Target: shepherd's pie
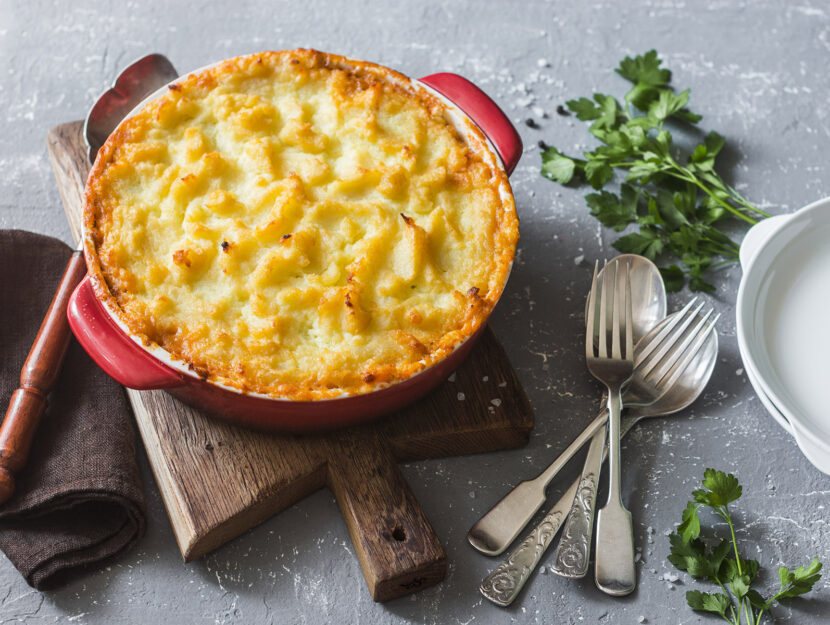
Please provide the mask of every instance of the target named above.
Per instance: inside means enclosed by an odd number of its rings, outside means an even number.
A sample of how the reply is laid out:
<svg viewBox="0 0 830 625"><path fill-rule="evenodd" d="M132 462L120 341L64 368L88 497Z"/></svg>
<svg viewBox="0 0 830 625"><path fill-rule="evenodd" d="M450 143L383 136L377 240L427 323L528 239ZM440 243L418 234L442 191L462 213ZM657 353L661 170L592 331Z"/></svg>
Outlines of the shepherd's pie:
<svg viewBox="0 0 830 625"><path fill-rule="evenodd" d="M259 53L233 59L186 77L121 125L101 149L87 184L85 217L91 273L97 294L148 346L157 344L205 378L245 391L305 401L365 392L405 379L444 357L478 329L503 290L518 240L518 221L507 178L480 131L470 124L462 131L449 106L403 76L385 68L310 50Z"/></svg>

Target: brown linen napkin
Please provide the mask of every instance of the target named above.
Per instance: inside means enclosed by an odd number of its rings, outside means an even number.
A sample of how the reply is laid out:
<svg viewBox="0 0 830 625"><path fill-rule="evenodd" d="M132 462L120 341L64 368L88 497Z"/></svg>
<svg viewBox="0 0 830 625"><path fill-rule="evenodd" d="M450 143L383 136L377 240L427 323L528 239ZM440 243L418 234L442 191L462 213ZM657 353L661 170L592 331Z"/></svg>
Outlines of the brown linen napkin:
<svg viewBox="0 0 830 625"><path fill-rule="evenodd" d="M15 495L0 509L0 548L32 587L39 589L51 588L74 577L81 568L119 556L133 546L145 530L145 509L141 479L136 458L136 437L123 389L104 374L73 339L59 378L37 432L26 467L17 475ZM57 239L17 230L0 230L0 414L4 414L12 393L19 384L20 371L72 251Z"/></svg>

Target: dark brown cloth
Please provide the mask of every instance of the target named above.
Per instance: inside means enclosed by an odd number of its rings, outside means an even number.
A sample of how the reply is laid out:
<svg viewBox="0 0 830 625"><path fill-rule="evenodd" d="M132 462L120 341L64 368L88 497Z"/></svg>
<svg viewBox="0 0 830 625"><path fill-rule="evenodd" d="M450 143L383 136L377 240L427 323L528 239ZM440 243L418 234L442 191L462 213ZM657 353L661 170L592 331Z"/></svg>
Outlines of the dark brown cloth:
<svg viewBox="0 0 830 625"><path fill-rule="evenodd" d="M98 368L73 338L56 387L49 396L49 405L37 432L26 467L17 475L15 495L0 509L0 548L35 589L51 588L78 575L83 568L114 558L132 547L146 528L144 498L136 456L136 436L123 389ZM19 381L21 369L71 253L71 249L57 239L17 230L4 230L0 232L0 401L3 413Z"/></svg>

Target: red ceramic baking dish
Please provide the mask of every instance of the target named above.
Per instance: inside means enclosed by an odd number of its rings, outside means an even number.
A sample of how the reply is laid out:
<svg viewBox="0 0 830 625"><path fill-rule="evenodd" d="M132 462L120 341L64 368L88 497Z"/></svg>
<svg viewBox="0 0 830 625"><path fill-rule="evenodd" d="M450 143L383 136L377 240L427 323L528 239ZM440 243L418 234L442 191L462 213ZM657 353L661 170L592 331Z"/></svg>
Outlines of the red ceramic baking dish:
<svg viewBox="0 0 830 625"><path fill-rule="evenodd" d="M280 431L303 431L329 429L351 425L399 410L431 391L455 370L470 351L484 326L459 344L447 357L401 381L367 393L308 401L288 400L255 393L248 393L201 377L161 347L145 345L96 295L91 279L88 275L75 290L68 307L68 315L71 328L83 347L103 370L124 386L139 390L162 389L185 402L209 413L236 423L260 429ZM507 117L485 93L465 78L451 73L436 73L411 82L416 88L423 89L445 102L461 135L468 124L474 124L486 135L489 160L509 175L522 155L522 145L519 135ZM88 242L85 251L89 264L90 255ZM509 184L503 192L510 193Z"/></svg>

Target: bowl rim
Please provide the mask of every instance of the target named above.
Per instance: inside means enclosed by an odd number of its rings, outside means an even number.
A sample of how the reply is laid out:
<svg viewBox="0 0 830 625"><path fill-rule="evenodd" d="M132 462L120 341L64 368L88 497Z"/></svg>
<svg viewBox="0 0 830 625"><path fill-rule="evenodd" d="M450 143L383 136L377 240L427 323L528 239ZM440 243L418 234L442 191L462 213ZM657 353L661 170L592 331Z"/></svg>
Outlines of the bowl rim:
<svg viewBox="0 0 830 625"><path fill-rule="evenodd" d="M215 380L200 376L186 363L158 344L148 343L133 333L112 307L114 303L98 296L98 275L90 274L96 301L123 334L144 351L167 367L185 376L182 386L191 383L204 383L241 396L294 404L319 404L327 402L337 402L353 398L364 398L411 381L428 372L451 356L469 341L477 339L486 325L504 293L515 262L515 256L510 260L499 294L490 310L476 329L468 334L440 359L404 378L375 386L372 390L362 393L343 392L339 395L310 399L298 399L276 396L240 388ZM390 79L408 84L441 101L450 114L450 121L466 140L472 136L485 147L488 162L504 174L503 183L499 185L499 193L502 200L509 200L515 208L515 199L504 161L487 135L460 106L435 89L417 79L412 78L384 65L331 54L347 62L376 66L387 72ZM113 131L113 135L122 124L142 110L146 105L166 94L170 86L190 76L216 67L232 59L255 55L261 52L225 58L184 73L148 95L127 114ZM91 234L87 231L86 220L81 221L81 238L86 259L97 254L89 251L92 241Z"/></svg>
<svg viewBox="0 0 830 625"><path fill-rule="evenodd" d="M756 328L754 313L760 289L751 290L752 282L764 280L757 273L766 268L762 263L771 263L774 258L770 259L768 251L773 242L796 226L813 221L816 214L821 215L824 222L830 225L830 197L825 197L803 207L772 227L744 268L736 302L736 333L740 353L747 371L751 370L756 382L768 400L789 423L792 433L798 432L820 448L830 457L830 441L826 440L827 432L818 426L813 418L802 415L800 410L790 404L781 393L776 392L775 385L770 383L765 375L764 363L769 361L757 353L758 345L749 340L749 336ZM770 376L770 372L766 370L767 376L778 378L774 373Z"/></svg>
<svg viewBox="0 0 830 625"><path fill-rule="evenodd" d="M779 425L790 435L794 435L792 427L780 410L771 400L761 382L757 373L746 359L741 351L746 376L751 385L762 404Z"/></svg>

